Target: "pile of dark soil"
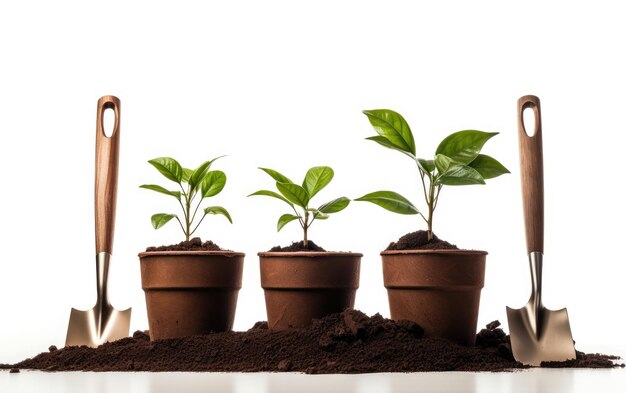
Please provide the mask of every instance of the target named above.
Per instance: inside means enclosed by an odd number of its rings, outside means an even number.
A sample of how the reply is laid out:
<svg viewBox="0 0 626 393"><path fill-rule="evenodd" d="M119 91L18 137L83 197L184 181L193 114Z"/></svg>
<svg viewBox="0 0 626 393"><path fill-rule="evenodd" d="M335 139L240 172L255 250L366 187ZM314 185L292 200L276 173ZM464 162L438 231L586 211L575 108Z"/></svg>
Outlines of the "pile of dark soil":
<svg viewBox="0 0 626 393"><path fill-rule="evenodd" d="M275 246L268 251L270 252L284 252L307 251L316 251L325 252L326 250L316 244L312 241L308 239L307 246L304 245L304 241L294 242L290 245L285 247L279 246Z"/></svg>
<svg viewBox="0 0 626 393"><path fill-rule="evenodd" d="M146 249L146 252L157 251L226 251L220 247L216 244L209 240L204 242L198 237L195 237L188 241L183 241L177 244L168 245L164 245L156 247L153 246Z"/></svg>
<svg viewBox="0 0 626 393"><path fill-rule="evenodd" d="M407 321L392 321L377 314L371 317L353 309L314 321L312 325L303 329L271 332L264 321L245 332L228 332L151 342L146 332L137 331L132 337L105 344L97 348L79 347L51 348L46 352L13 365L0 366L6 369L36 369L50 371L226 371L234 372L293 371L315 374L328 373L412 372L423 371L505 371L525 367L512 359L508 337L498 326L497 322L491 323L477 335L477 346L465 347L441 338L423 337L423 329L415 323ZM612 361L614 356L581 354L579 359L557 364L560 367L615 367Z"/></svg>
<svg viewBox="0 0 626 393"><path fill-rule="evenodd" d="M398 241L390 243L386 250L415 250L413 249L426 250L451 249L457 250L458 247L446 241L439 239L433 232L433 239L429 241L427 231L420 230L415 232L409 233L399 238Z"/></svg>

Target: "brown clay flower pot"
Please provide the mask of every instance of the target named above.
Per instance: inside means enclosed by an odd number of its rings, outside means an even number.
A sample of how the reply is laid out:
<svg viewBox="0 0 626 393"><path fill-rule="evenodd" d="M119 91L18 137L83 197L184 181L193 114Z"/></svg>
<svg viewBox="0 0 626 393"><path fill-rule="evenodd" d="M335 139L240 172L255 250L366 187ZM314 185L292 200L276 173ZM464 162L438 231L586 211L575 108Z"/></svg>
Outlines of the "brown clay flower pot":
<svg viewBox="0 0 626 393"><path fill-rule="evenodd" d="M388 291L391 318L395 320L411 320L422 326L426 335L443 337L468 346L475 344L475 339L481 290L484 285L485 264L487 253L483 251L463 250L396 250L382 252L384 284Z"/></svg>
<svg viewBox="0 0 626 393"><path fill-rule="evenodd" d="M268 322L269 328L273 330L284 330L290 328L299 328L309 325L313 319L321 318L329 314L341 312L348 308L354 308L355 295L359 284L360 262L362 254L358 253L336 252L262 252L258 254L260 258L261 284L264 290Z"/></svg>
<svg viewBox="0 0 626 393"><path fill-rule="evenodd" d="M208 333L214 331L227 331L232 329L239 289L241 288L244 254L230 251L156 251L140 253L142 287L145 292L150 336L151 340L179 337Z"/></svg>

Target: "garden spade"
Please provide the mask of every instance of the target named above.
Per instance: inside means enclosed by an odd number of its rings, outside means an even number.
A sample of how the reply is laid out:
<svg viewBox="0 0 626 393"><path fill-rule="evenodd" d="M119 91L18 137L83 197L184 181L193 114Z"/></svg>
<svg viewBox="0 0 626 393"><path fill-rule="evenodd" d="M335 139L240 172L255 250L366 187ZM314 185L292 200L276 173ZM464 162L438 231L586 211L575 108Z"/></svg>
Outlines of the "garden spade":
<svg viewBox="0 0 626 393"><path fill-rule="evenodd" d="M84 311L72 308L70 316L66 342L66 346L86 345L92 347L128 336L131 313L131 309L121 310L115 309L109 301L107 288L108 284L108 274L113 242L117 187L119 146L120 100L113 96L103 96L98 101L97 110L95 184L95 223L96 245L96 270L97 300L95 306L91 309ZM113 109L115 116L113 130L110 136L105 135L103 123L103 118L105 109Z"/></svg>
<svg viewBox="0 0 626 393"><path fill-rule="evenodd" d="M542 274L544 241L543 168L541 116L539 99L534 96L523 96L518 101L518 119L523 205L527 247L531 274L532 290L529 302L522 309L514 309L507 307L507 311L512 351L516 360L527 365L538 366L544 361L563 361L576 358L576 355L567 310L563 309L554 311L545 308L542 303ZM533 135L529 136L524 125L523 112L526 108L531 108L534 113L535 126Z"/></svg>

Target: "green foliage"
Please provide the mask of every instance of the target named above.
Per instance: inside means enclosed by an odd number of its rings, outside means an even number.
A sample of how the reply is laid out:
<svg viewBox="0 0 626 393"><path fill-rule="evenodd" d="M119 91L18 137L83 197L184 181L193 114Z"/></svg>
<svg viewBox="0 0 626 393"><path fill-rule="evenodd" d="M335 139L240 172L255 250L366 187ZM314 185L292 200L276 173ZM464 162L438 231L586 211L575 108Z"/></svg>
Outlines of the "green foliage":
<svg viewBox="0 0 626 393"><path fill-rule="evenodd" d="M248 196L266 196L275 198L281 200L290 207L294 214L288 213L280 216L277 223L277 231L279 231L287 224L293 221L298 221L303 230L304 236L304 242L306 247L308 240L308 230L314 221L327 219L329 215L344 210L349 204L351 200L346 197L340 197L318 206L317 208L310 207L311 199L331 182L334 176L334 172L332 168L325 166L311 167L307 172L301 186L295 183L285 176L277 171L266 168L259 168L270 176L276 182L275 185L278 192L267 190L259 190Z"/></svg>
<svg viewBox="0 0 626 393"><path fill-rule="evenodd" d="M473 130L457 131L445 138L439 145L434 155L438 155L440 154L448 157L457 162L467 165L473 161L478 155L486 142L499 133L490 133Z"/></svg>
<svg viewBox="0 0 626 393"><path fill-rule="evenodd" d="M226 183L226 175L220 170L209 170L213 162L221 157L206 161L194 170L182 167L175 159L168 157L160 157L149 161L164 177L177 184L180 190L173 191L159 185L149 184L141 185L140 187L173 197L178 201L183 213L182 218L175 214L160 213L152 215L151 220L154 229L159 229L174 218L178 221L187 241L188 241L208 214L217 215L222 215L232 223L232 219L228 211L220 206L212 206L204 208L202 217L197 218L197 213L204 199L217 195L222 191Z"/></svg>
<svg viewBox="0 0 626 393"><path fill-rule="evenodd" d="M398 113L388 110L365 110L363 112L368 118L373 127L378 134L378 137L372 137L368 138L386 147L395 149L413 156L416 154L414 138L409 126L403 117Z"/></svg>
<svg viewBox="0 0 626 393"><path fill-rule="evenodd" d="M367 201L378 205L388 210L396 213L410 215L419 213L418 209L408 200L399 194L392 191L377 191L365 195L354 200L361 201Z"/></svg>
<svg viewBox="0 0 626 393"><path fill-rule="evenodd" d="M375 142L387 148L398 151L410 157L416 163L421 180L423 194L429 211L426 216L417 210L414 205L401 195L390 191L379 191L368 194L356 199L360 201L367 201L378 205L390 211L401 214L418 214L427 222L429 238L432 238L433 213L437 205L439 194L443 186L457 186L464 185L485 184L485 179L491 179L510 172L500 162L489 156L480 153L486 142L499 133L491 133L474 130L458 131L446 137L437 148L433 159L427 159L417 158L413 134L404 118L399 113L385 109L363 111L378 135L366 138Z"/></svg>

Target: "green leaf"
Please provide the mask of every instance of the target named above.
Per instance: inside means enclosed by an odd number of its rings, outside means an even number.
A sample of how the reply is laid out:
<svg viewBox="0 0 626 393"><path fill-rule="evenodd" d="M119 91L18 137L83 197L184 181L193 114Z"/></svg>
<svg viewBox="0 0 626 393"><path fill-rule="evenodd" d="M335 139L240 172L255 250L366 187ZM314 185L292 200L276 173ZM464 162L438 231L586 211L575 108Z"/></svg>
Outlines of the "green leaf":
<svg viewBox="0 0 626 393"><path fill-rule="evenodd" d="M215 215L219 214L225 216L231 224L233 223L232 219L228 211L224 208L220 206L211 206L204 209L205 214L211 214Z"/></svg>
<svg viewBox="0 0 626 393"><path fill-rule="evenodd" d="M462 185L466 185L485 184L484 179L477 170L468 166L461 164L453 164L445 172L438 177L436 183L442 185L449 185L453 186Z"/></svg>
<svg viewBox="0 0 626 393"><path fill-rule="evenodd" d="M323 213L329 214L338 212L346 208L350 204L350 199L346 197L340 197L324 204L319 207L318 210Z"/></svg>
<svg viewBox="0 0 626 393"><path fill-rule="evenodd" d="M489 179L497 177L503 174L510 173L508 169L495 159L486 155L480 154L468 165L477 170L481 175L485 179Z"/></svg>
<svg viewBox="0 0 626 393"><path fill-rule="evenodd" d="M318 213L315 217L316 220L325 220L329 218L329 216L330 215L319 212Z"/></svg>
<svg viewBox="0 0 626 393"><path fill-rule="evenodd" d="M290 179L278 172L274 170L267 168L258 168L265 172L272 177L275 181L283 183L293 183Z"/></svg>
<svg viewBox="0 0 626 393"><path fill-rule="evenodd" d="M217 170L215 171L209 171L205 176L201 183L201 187L202 193L203 198L211 197L220 193L224 187L226 182L226 175L221 171Z"/></svg>
<svg viewBox="0 0 626 393"><path fill-rule="evenodd" d="M188 182L190 186L193 192L197 186L199 186L209 170L212 163L218 159L225 156L221 156L208 161L207 161L202 164L192 172L189 178Z"/></svg>
<svg viewBox="0 0 626 393"><path fill-rule="evenodd" d="M292 183L285 183L277 182L276 185L277 188L282 195L291 202L303 208L307 207L310 197L305 189L299 185Z"/></svg>
<svg viewBox="0 0 626 393"><path fill-rule="evenodd" d="M183 169L179 163L175 159L168 157L160 157L147 161L152 165L163 175L170 180L175 182L180 183L183 178Z"/></svg>
<svg viewBox="0 0 626 393"><path fill-rule="evenodd" d="M435 159L435 165L439 174L436 179L436 183L439 185L462 185L485 184L484 179L477 170L452 159L442 154L438 154Z"/></svg>
<svg viewBox="0 0 626 393"><path fill-rule="evenodd" d="M454 160L466 165L470 163L476 158L487 141L499 133L490 133L473 130L464 130L452 134L445 138L439 145L435 154L442 154Z"/></svg>
<svg viewBox="0 0 626 393"><path fill-rule="evenodd" d="M183 170L182 182L188 183L190 180L191 175L192 177L193 172L194 171L188 168L182 168Z"/></svg>
<svg viewBox="0 0 626 393"><path fill-rule="evenodd" d="M435 165L433 160L427 160L419 158L417 158L417 161L418 165L424 172L428 173L432 173L435 169Z"/></svg>
<svg viewBox="0 0 626 393"><path fill-rule="evenodd" d="M165 189L165 188L158 185L148 184L144 185L141 185L140 188L148 189L151 190L164 194L172 196L180 200L182 194L178 191L172 191Z"/></svg>
<svg viewBox="0 0 626 393"><path fill-rule="evenodd" d="M151 221L154 228L155 229L159 229L171 220L177 217L175 214L171 214L159 213L160 214L155 214L151 217Z"/></svg>
<svg viewBox="0 0 626 393"><path fill-rule="evenodd" d="M277 231L279 231L288 223L292 221L300 219L298 218L300 217L290 214L283 214L283 215L279 217L277 225Z"/></svg>
<svg viewBox="0 0 626 393"><path fill-rule="evenodd" d="M443 174L444 173L448 170L450 166L455 165L462 165L461 163L450 158L442 154L437 154L434 161L435 167L436 167L439 174Z"/></svg>
<svg viewBox="0 0 626 393"><path fill-rule="evenodd" d="M415 144L413 135L408 124L400 114L391 110L385 109L381 109L377 110L364 110L363 112L368 118L371 124L379 135L385 137L393 145L405 152L415 155Z"/></svg>
<svg viewBox="0 0 626 393"><path fill-rule="evenodd" d="M413 204L405 198L399 194L391 191L379 191L367 194L354 200L359 201L367 201L378 205L387 210L397 213L410 215L415 214L419 214L419 212Z"/></svg>
<svg viewBox="0 0 626 393"><path fill-rule="evenodd" d="M293 203L292 203L284 197L281 195L275 192L267 190L259 190L247 196L268 196L276 198L281 200L293 207Z"/></svg>
<svg viewBox="0 0 626 393"><path fill-rule="evenodd" d="M305 176L302 186L307 192L310 199L315 195L327 185L328 185L334 176L334 172L332 168L325 166L319 166L317 167L313 167L308 170Z"/></svg>
<svg viewBox="0 0 626 393"><path fill-rule="evenodd" d="M406 151L396 146L390 142L387 138L383 136L378 135L376 136L369 137L364 139L369 140L376 142L381 145L390 149L398 151L414 159L416 157L411 153Z"/></svg>

